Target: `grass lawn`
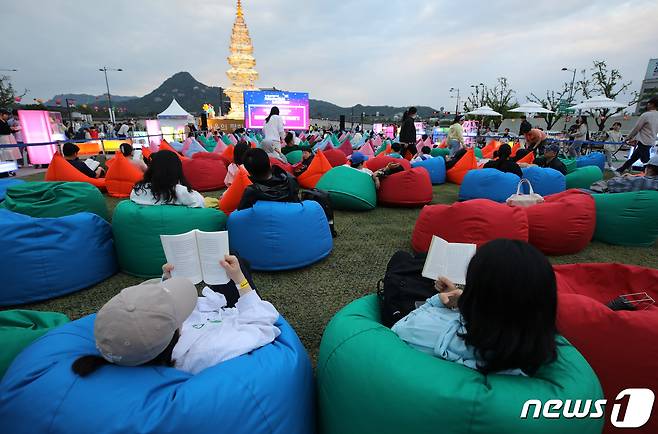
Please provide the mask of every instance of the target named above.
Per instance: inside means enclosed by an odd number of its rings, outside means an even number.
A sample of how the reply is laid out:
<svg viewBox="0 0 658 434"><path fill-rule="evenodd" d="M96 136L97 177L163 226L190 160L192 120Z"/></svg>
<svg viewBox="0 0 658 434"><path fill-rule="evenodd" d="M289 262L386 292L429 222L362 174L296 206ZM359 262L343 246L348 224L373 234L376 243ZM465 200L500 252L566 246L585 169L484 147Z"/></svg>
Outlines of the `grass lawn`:
<svg viewBox="0 0 658 434"><path fill-rule="evenodd" d="M420 209L410 209L380 208L364 213L337 211L335 219L339 236L336 240L332 254L322 262L301 270L273 273L253 273L263 298L273 303L296 330L315 363L323 330L330 319L338 310L353 300L376 290L377 281L383 277L388 260L395 251L400 249L411 250L410 241L413 228ZM66 296L39 303L20 306L19 308L62 312L74 319L95 312L109 299L125 287L139 283L142 279L120 273L94 287ZM588 248L576 255L550 258L554 264L589 262L618 262L658 268L658 252L655 246L651 248L635 248L614 246L593 242ZM450 204L456 201L459 187L451 183L434 187L434 203ZM107 203L110 214L120 200L107 197ZM43 180L43 174L39 174L25 180ZM217 197L221 192L211 192L204 195ZM304 236L302 227L299 236ZM619 281L620 289L625 289Z"/></svg>

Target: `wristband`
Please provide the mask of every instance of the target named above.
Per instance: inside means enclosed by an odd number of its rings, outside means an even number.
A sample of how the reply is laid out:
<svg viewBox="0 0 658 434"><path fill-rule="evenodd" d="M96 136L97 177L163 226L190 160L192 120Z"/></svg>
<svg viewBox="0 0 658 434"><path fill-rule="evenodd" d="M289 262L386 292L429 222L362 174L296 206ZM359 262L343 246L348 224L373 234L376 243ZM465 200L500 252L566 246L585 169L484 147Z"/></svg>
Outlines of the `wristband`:
<svg viewBox="0 0 658 434"><path fill-rule="evenodd" d="M250 285L247 279L246 278L240 283L239 288L242 289L243 289L249 286Z"/></svg>

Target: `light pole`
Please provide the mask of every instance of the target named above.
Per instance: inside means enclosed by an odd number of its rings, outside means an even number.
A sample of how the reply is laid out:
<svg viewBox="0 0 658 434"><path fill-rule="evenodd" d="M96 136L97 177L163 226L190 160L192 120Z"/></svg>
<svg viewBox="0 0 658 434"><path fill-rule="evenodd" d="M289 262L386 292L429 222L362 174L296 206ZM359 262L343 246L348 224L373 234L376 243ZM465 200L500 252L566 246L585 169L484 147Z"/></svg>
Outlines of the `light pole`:
<svg viewBox="0 0 658 434"><path fill-rule="evenodd" d="M564 71L568 71L573 73L572 80L570 88L570 96L569 103L571 103L573 102L574 90L575 79L576 73L576 69L572 69L574 70L564 67L560 70Z"/></svg>
<svg viewBox="0 0 658 434"><path fill-rule="evenodd" d="M456 92L457 96L456 97L456 116L459 112L460 100L460 89L458 88L454 88L454 87L450 89L450 93Z"/></svg>
<svg viewBox="0 0 658 434"><path fill-rule="evenodd" d="M482 83L478 83L480 84L472 85L470 87L475 89L476 95L476 100L477 104L483 105L479 99L479 88L482 87L483 89L483 97L484 95L484 84Z"/></svg>
<svg viewBox="0 0 658 434"><path fill-rule="evenodd" d="M111 96L109 87L109 83L107 73L109 71L113 71L120 72L124 70L121 68L110 68L106 66L98 70L105 73L105 77L107 91L108 105L108 109L110 118L110 122L115 123L115 119L111 100Z"/></svg>
<svg viewBox="0 0 658 434"><path fill-rule="evenodd" d="M0 69L0 72L16 72L19 70L15 69Z"/></svg>

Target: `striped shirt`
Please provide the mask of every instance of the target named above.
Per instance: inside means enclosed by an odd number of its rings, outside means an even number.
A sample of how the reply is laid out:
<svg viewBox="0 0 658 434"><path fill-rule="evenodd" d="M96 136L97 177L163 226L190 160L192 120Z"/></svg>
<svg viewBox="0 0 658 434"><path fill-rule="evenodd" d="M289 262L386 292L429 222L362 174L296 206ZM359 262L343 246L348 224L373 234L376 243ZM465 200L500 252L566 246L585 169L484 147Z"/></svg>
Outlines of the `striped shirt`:
<svg viewBox="0 0 658 434"><path fill-rule="evenodd" d="M621 176L619 177L615 177L607 181L607 187L606 191L609 193L615 193L630 192L644 190L658 190L658 176Z"/></svg>

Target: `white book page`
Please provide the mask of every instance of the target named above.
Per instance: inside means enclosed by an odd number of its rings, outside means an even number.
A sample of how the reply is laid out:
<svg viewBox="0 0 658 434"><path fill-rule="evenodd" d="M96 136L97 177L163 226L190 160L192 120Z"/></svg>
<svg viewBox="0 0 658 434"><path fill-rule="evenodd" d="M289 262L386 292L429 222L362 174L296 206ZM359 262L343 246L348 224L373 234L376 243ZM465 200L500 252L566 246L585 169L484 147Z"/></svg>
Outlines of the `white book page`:
<svg viewBox="0 0 658 434"><path fill-rule="evenodd" d="M175 265L172 273L172 277L184 277L190 279L195 285L203 281L202 271L200 263L196 237L196 230L178 235L162 235L160 236L167 263Z"/></svg>
<svg viewBox="0 0 658 434"><path fill-rule="evenodd" d="M422 273L422 276L436 281L439 277L444 276L444 265L446 261L447 250L449 243L440 237L433 236L426 260L424 266Z"/></svg>
<svg viewBox="0 0 658 434"><path fill-rule="evenodd" d="M447 253L444 264L444 276L454 283L462 285L466 284L466 275L469 263L476 252L476 244L450 243L448 246Z"/></svg>
<svg viewBox="0 0 658 434"><path fill-rule="evenodd" d="M84 162L92 171L95 171L100 165L101 164L97 161L91 158L84 160Z"/></svg>
<svg viewBox="0 0 658 434"><path fill-rule="evenodd" d="M225 270L219 263L229 252L229 240L227 231L217 232L206 232L197 230L196 233L200 262L203 279L206 284L213 285L225 284L230 280Z"/></svg>

